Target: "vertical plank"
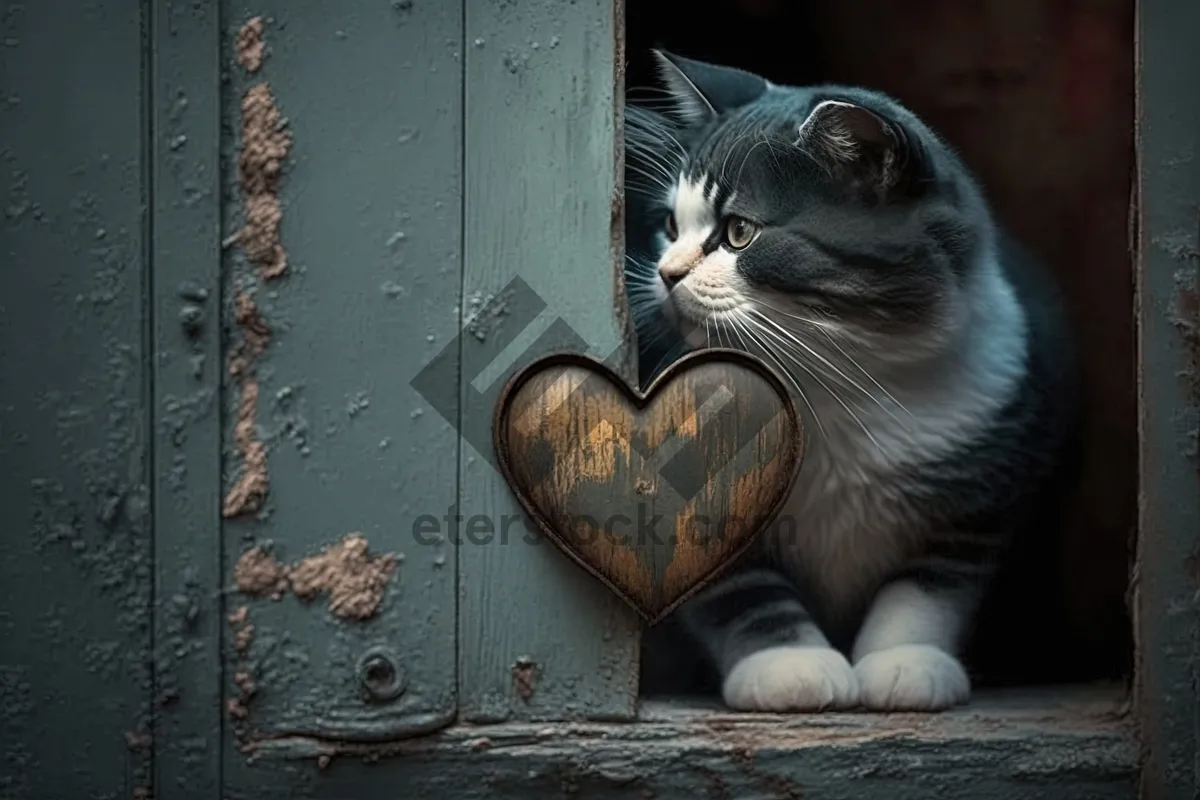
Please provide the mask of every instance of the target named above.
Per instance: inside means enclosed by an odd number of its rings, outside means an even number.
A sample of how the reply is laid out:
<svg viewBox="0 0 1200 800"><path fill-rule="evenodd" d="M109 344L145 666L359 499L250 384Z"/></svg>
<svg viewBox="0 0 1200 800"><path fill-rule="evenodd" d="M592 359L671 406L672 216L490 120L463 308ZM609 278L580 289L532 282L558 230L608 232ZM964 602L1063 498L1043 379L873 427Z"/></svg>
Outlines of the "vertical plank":
<svg viewBox="0 0 1200 800"><path fill-rule="evenodd" d="M490 419L497 392L511 372L550 350L576 350L628 364L628 335L620 307L620 218L619 143L622 12L612 0L494 2L466 0L464 321L469 335L462 336L461 469L458 513L466 530L457 536L460 571L460 707L465 718L479 722L511 718L630 717L635 713L638 624L633 613L547 543L529 536L534 527L521 521L520 508L491 462Z"/></svg>
<svg viewBox="0 0 1200 800"><path fill-rule="evenodd" d="M1200 74L1200 6L1188 0L1140 0L1138 13L1138 114L1139 168L1138 295L1141 459L1140 468L1141 513L1134 600L1137 644L1136 693L1143 749L1140 797L1150 800L1193 798L1199 788L1197 754L1200 701L1196 694L1197 660L1200 655L1200 618L1197 614L1197 591L1200 584L1200 433L1200 162L1200 97L1194 89L1195 76Z"/></svg>
<svg viewBox="0 0 1200 800"><path fill-rule="evenodd" d="M414 522L422 513L451 506L455 497L457 436L408 383L433 353L456 333L455 309L461 284L460 158L461 154L461 7L446 3L296 0L222 4L222 65L229 78L223 103L227 238L242 228L245 205L237 172L244 97L252 87L266 83L292 140L278 185L281 202L280 242L287 255L287 271L272 279L265 278L238 245L226 250L224 299L230 356L244 337L232 309L239 295L252 299L270 333L269 344L251 365L259 390L252 435L266 447L269 490L260 511L223 520L224 580L232 588L227 609L240 622L225 650L228 704L226 783L250 790L258 779L240 770L245 757L236 750L263 736L331 737L346 741L390 739L419 734L449 723L455 715L455 566L444 546L423 546L413 538ZM381 604L366 603L362 619L337 616L325 591L306 601L289 590L252 597L235 585L238 560L254 546L281 564L292 566L357 532L367 539L369 559L392 559L394 569L383 584ZM235 420L243 397L239 379L226 377L225 489L237 484L244 468ZM238 30L253 17L263 18L264 60L251 74L233 59ZM370 695L361 665L376 648L386 649L397 691ZM323 577L346 578L337 568Z"/></svg>
<svg viewBox="0 0 1200 800"><path fill-rule="evenodd" d="M159 708L154 734L155 798L214 798L221 794L222 676L220 645L222 632L220 518L221 484L219 391L223 371L220 355L220 88L218 8L214 5L174 1L149 5L151 42L150 103L153 350L153 436L156 692Z"/></svg>
<svg viewBox="0 0 1200 800"><path fill-rule="evenodd" d="M0 283L0 565L0 796L5 798L134 797L150 787L151 610L152 570L149 481L148 351L144 149L143 4L132 0L80 4L64 0L4 4L0 19L0 151L4 180Z"/></svg>

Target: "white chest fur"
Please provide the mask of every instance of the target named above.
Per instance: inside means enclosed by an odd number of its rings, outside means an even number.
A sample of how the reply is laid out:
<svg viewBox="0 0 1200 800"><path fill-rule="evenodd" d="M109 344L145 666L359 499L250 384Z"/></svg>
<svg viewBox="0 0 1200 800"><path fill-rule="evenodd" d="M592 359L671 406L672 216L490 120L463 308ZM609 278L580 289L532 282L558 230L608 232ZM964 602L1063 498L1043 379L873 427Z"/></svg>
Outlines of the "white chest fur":
<svg viewBox="0 0 1200 800"><path fill-rule="evenodd" d="M784 569L816 595L834 616L858 603L904 560L929 528L906 503L907 479L915 466L945 457L978 436L1016 391L1026 365L1026 325L1023 310L999 268L983 269L966 297L966 319L955 342L937 357L943 362L935 370L923 369L919 380L896 369L872 391L875 400L844 393L842 401L853 408L854 417L826 391L805 383L805 375L793 375L808 398L797 407L806 412L809 446L797 483L766 542ZM879 375L864 361L858 362Z"/></svg>

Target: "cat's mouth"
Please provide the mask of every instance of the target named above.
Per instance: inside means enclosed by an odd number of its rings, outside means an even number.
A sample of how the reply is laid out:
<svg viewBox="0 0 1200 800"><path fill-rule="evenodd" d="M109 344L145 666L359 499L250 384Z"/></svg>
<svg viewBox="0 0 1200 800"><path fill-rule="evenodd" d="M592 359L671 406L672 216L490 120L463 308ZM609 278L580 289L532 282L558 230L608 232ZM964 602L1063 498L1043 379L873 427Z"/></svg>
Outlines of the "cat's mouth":
<svg viewBox="0 0 1200 800"><path fill-rule="evenodd" d="M670 290L665 306L669 313L674 313L679 323L703 324L717 322L730 315L735 314L746 305L746 300L739 291L726 288L711 289L703 286L697 286L685 281L680 283Z"/></svg>
<svg viewBox="0 0 1200 800"><path fill-rule="evenodd" d="M712 336L727 328L735 327L735 321L745 314L747 302L740 293L728 289L707 291L693 287L684 282L677 285L669 292L663 303L663 313L666 318L692 346L704 346Z"/></svg>

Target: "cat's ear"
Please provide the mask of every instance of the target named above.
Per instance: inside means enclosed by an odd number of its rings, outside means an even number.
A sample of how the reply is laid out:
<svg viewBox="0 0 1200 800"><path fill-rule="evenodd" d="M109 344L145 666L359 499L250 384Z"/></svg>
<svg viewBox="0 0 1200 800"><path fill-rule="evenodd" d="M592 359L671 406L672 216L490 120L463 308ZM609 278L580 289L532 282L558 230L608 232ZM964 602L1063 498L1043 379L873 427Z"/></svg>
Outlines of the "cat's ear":
<svg viewBox="0 0 1200 800"><path fill-rule="evenodd" d="M856 188L867 191L882 198L904 188L919 166L920 155L913 140L901 125L887 119L873 111L851 102L839 100L823 100L816 105L799 128L798 145L836 175L853 183Z"/></svg>
<svg viewBox="0 0 1200 800"><path fill-rule="evenodd" d="M668 91L675 114L679 120L689 125L702 124L709 121L721 113L746 105L760 97L771 86L765 79L740 69L719 66L686 58L655 49L653 53L662 79Z"/></svg>

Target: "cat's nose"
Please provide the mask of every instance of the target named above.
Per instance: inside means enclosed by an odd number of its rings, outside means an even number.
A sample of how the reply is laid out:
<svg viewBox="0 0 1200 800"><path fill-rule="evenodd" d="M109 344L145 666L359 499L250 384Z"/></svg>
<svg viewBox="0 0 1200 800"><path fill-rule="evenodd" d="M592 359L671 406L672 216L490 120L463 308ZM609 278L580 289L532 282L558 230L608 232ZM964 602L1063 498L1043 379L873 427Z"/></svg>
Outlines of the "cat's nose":
<svg viewBox="0 0 1200 800"><path fill-rule="evenodd" d="M659 268L659 274L662 281L668 290L672 289L685 277L686 273L672 270L664 266Z"/></svg>

